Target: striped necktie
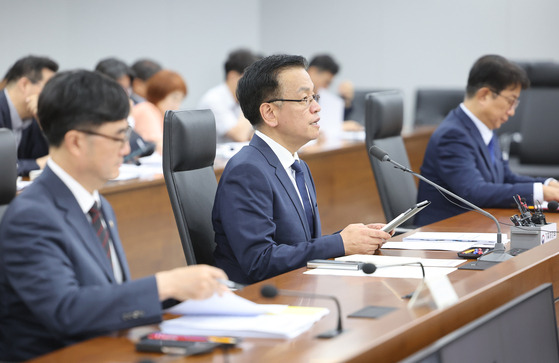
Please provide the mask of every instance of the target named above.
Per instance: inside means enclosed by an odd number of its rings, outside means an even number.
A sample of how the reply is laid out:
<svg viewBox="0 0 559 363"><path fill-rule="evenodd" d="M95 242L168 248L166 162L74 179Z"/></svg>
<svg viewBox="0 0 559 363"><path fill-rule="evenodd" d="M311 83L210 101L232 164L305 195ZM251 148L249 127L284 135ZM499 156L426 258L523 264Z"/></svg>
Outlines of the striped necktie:
<svg viewBox="0 0 559 363"><path fill-rule="evenodd" d="M108 230L104 227L101 219L102 217L101 212L96 202L94 204L88 213L91 218L91 222L95 232L100 241L104 251L107 258L111 261L111 255L109 243L109 234Z"/></svg>

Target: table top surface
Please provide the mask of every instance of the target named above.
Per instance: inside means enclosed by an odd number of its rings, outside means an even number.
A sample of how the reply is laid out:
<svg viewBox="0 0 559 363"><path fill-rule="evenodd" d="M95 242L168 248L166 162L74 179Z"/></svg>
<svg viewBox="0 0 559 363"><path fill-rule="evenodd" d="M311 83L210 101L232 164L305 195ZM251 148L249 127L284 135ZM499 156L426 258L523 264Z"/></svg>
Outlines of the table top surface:
<svg viewBox="0 0 559 363"><path fill-rule="evenodd" d="M304 275L305 267L247 287L237 294L258 303L274 303L309 306L325 306L332 312L313 326L310 330L291 340L257 339L246 339L237 347L228 352L230 362L262 361L271 362L322 361L367 361L371 356L401 359L438 338L463 325L529 289L528 280L533 281L545 280L551 266L538 267L559 254L559 242L555 240L530 250L510 260L483 271L457 270L448 275L459 298L459 302L449 308L441 309L428 308L416 309L406 309L408 301L400 298L417 288L419 279L406 279L365 277ZM145 357L156 361L223 361L222 352L187 358L135 352L133 339L158 327L152 326L133 329L107 337L99 337L37 358L34 362L74 361L90 362L102 362L139 361ZM272 284L281 289L295 290L336 296L341 302L344 331L339 337L328 340L314 338L317 334L335 328L337 319L335 304L329 300L289 297L278 297L270 301L260 296L260 289L265 284ZM415 230L427 232L494 232L496 228L493 221L474 212L470 212ZM427 258L457 258L456 252L443 251L381 250L381 255L412 256ZM378 319L347 318L347 315L369 305L395 307L396 310ZM517 212L511 209L488 209L502 224L503 233L508 233L510 229L509 217ZM559 214L548 213L548 222L559 222ZM399 235L392 240L400 240L406 235ZM511 290L512 283L519 287Z"/></svg>

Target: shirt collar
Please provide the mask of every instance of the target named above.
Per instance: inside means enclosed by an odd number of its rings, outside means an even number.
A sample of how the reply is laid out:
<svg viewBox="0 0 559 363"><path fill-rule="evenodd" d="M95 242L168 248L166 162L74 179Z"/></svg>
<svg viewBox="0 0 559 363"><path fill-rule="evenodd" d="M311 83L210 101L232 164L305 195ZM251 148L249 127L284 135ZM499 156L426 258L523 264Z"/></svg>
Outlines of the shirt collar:
<svg viewBox="0 0 559 363"><path fill-rule="evenodd" d="M292 155L290 151L285 148L268 136L264 134L258 130L255 130L255 134L259 136L263 141L267 143L274 153L278 158L283 167L286 169L290 168L294 161L299 159L297 152Z"/></svg>
<svg viewBox="0 0 559 363"><path fill-rule="evenodd" d="M89 212L92 206L96 203L100 206L100 197L98 192L96 189L93 193L89 193L82 185L66 172L66 171L50 158L47 161L48 167L54 172L69 189L76 199L78 203L84 214Z"/></svg>
<svg viewBox="0 0 559 363"><path fill-rule="evenodd" d="M470 111L464 104L465 103L461 103L460 106L461 108L466 114L473 122L476 127L479 131L485 144L488 145L492 138L494 134L492 130L490 129Z"/></svg>

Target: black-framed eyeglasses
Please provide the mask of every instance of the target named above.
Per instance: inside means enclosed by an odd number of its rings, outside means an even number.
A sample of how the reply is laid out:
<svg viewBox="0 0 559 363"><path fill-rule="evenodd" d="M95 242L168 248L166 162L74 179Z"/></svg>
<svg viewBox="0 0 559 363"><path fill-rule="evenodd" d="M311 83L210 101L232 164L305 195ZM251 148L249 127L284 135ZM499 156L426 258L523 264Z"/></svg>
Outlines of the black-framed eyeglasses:
<svg viewBox="0 0 559 363"><path fill-rule="evenodd" d="M279 98L266 101L265 103L269 103L281 101L284 102L295 102L302 103L307 107L309 107L313 100L317 102L318 102L320 98L320 94L315 94L311 96L307 96L301 99L281 99Z"/></svg>
<svg viewBox="0 0 559 363"><path fill-rule="evenodd" d="M503 95L496 91L491 89L491 92L498 96L500 96L504 98L508 102L511 109L515 110L518 106L520 102L521 101L517 98L511 98Z"/></svg>
<svg viewBox="0 0 559 363"><path fill-rule="evenodd" d="M124 146L130 139L132 131L132 130L131 126L127 127L125 133L124 132L124 137L120 138L113 136L104 134L89 130L83 130L77 129L76 131L91 135L97 136L112 140L118 142L119 142Z"/></svg>

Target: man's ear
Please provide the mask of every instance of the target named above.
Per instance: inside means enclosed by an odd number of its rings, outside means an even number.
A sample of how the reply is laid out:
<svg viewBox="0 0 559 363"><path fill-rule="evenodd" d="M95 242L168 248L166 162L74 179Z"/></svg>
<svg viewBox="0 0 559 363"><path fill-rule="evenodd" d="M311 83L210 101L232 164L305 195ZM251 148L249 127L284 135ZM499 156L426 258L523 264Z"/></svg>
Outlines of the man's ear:
<svg viewBox="0 0 559 363"><path fill-rule="evenodd" d="M83 153L84 145L85 141L84 134L76 130L69 130L64 136L62 143L65 148L73 155L77 156Z"/></svg>
<svg viewBox="0 0 559 363"><path fill-rule="evenodd" d="M265 124L269 126L270 127L275 127L278 125L277 114L278 107L270 103L262 103L259 108L261 116Z"/></svg>
<svg viewBox="0 0 559 363"><path fill-rule="evenodd" d="M26 95L26 90L32 83L27 77L23 76L24 77L19 78L16 83L17 87L21 92L22 94Z"/></svg>
<svg viewBox="0 0 559 363"><path fill-rule="evenodd" d="M486 87L482 87L476 92L475 97L479 102L484 103L488 100L488 97L492 97L493 92L490 88Z"/></svg>

